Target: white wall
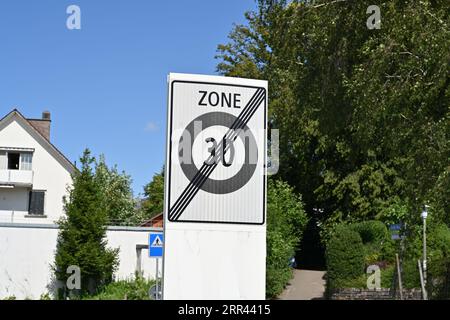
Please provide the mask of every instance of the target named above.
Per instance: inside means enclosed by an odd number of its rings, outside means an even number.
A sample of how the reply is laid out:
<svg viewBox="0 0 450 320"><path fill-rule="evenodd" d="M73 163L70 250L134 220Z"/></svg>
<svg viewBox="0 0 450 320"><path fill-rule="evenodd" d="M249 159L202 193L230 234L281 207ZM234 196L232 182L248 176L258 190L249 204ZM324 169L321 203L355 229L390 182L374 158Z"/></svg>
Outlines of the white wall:
<svg viewBox="0 0 450 320"><path fill-rule="evenodd" d="M68 167L67 162L61 160L59 156L46 145L42 140L42 138L26 125L19 121L17 117L13 117L4 124L0 129L0 146L5 147L28 148L35 148L32 161L32 169L34 172L33 185L33 189L38 190L46 190L44 213L47 217L46 219L27 218L25 213L14 216L14 222L19 223L54 223L63 213L63 197L66 193L67 186L72 184L70 173L71 168ZM11 221L10 216L5 218L6 212L0 218L0 222L7 222ZM0 197L4 193L4 189L0 189Z"/></svg>
<svg viewBox="0 0 450 320"><path fill-rule="evenodd" d="M43 294L51 291L52 275L50 266L53 262L58 232L57 225L42 225L0 224L0 299L10 296L15 296L19 299L31 298L38 299ZM107 233L108 246L112 248L120 248L119 258L120 262L116 275L117 279L133 278L136 267L136 244L148 244L148 235L150 231L163 231L159 228L139 228L109 227ZM148 250L142 250L141 265L145 278L155 278L155 259L148 258ZM160 277L162 271L160 266Z"/></svg>

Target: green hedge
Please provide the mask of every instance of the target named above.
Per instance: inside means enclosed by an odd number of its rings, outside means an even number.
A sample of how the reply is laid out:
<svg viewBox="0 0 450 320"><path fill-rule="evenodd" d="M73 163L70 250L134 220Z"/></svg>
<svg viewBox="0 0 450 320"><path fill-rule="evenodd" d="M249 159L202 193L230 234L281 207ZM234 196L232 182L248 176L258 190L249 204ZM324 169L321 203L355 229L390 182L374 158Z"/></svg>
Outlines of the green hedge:
<svg viewBox="0 0 450 320"><path fill-rule="evenodd" d="M294 256L302 238L303 233L307 223L307 217L304 211L302 201L300 195L297 195L289 185L282 181L269 179L268 185L267 218L267 229L266 294L267 298L274 298L280 294L292 276L292 270L289 266L289 259Z"/></svg>
<svg viewBox="0 0 450 320"><path fill-rule="evenodd" d="M364 221L362 222L354 223L348 226L353 230L356 231L360 236L364 245L369 244L377 246L380 248L384 241L389 240L389 232L385 224L379 221Z"/></svg>
<svg viewBox="0 0 450 320"><path fill-rule="evenodd" d="M364 247L365 265L369 265L383 260L391 263L395 262L395 253L397 250L395 242L391 239L389 231L385 224L379 221L370 220L351 224L348 227L359 234L362 240Z"/></svg>
<svg viewBox="0 0 450 320"><path fill-rule="evenodd" d="M347 225L338 225L333 233L333 235L327 243L326 253L327 273L327 288L331 289L339 287L343 282L350 279L354 279L360 276L364 273L364 246L360 235Z"/></svg>
<svg viewBox="0 0 450 320"><path fill-rule="evenodd" d="M292 276L292 271L288 264L288 260L294 253L293 245L286 241L282 233L275 230L267 233L267 250L268 254L267 258L266 281L266 293L267 297L272 298L280 294Z"/></svg>

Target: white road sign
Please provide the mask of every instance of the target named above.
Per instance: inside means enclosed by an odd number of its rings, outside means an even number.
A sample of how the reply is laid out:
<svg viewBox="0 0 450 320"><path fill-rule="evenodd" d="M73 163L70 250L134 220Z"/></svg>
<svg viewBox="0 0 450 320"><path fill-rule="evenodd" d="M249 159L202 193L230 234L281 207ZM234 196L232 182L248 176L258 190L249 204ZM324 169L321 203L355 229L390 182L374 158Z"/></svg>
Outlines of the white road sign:
<svg viewBox="0 0 450 320"><path fill-rule="evenodd" d="M167 148L164 214L165 218L164 289L163 294L165 299L264 299L265 255L266 168L267 81L258 80L171 73L169 77ZM188 287L192 278L195 288Z"/></svg>
<svg viewBox="0 0 450 320"><path fill-rule="evenodd" d="M235 223L238 224L264 224L265 202L265 155L266 87L231 83L219 83L206 80L172 80L171 84L170 111L170 130L169 134L172 138L169 148L168 202L170 206L167 219L171 222Z"/></svg>

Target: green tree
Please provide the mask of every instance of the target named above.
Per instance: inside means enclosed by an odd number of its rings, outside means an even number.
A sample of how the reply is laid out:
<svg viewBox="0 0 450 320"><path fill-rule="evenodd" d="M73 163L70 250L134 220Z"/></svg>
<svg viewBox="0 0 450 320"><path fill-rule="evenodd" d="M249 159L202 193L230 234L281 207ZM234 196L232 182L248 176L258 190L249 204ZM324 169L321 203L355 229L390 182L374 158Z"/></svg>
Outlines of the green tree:
<svg viewBox="0 0 450 320"><path fill-rule="evenodd" d="M163 211L164 199L164 166L161 171L153 176L152 181L147 184L144 188L144 193L145 197L142 203L142 214L143 219L149 219Z"/></svg>
<svg viewBox="0 0 450 320"><path fill-rule="evenodd" d="M110 169L105 162L105 158L102 154L95 162L95 182L98 184L101 191L100 193L102 197L102 207L106 210L108 217L108 224L113 225L129 225L136 224L139 219L135 210L136 205L131 186L132 180L125 172L119 173L116 165Z"/></svg>
<svg viewBox="0 0 450 320"><path fill-rule="evenodd" d="M449 213L450 105L448 63L450 56L449 18L450 2L441 0L407 1L396 0L379 2L382 15L382 26L380 30L368 30L366 9L373 3L359 0L337 1L286 1L260 0L257 11L246 14L248 25L238 25L230 34L230 43L218 46L218 71L224 75L261 78L269 80L269 115L271 124L280 131L280 177L302 195L306 211L321 226L324 243L328 239L335 225L343 221L369 220L383 217L382 213L400 203L408 214L404 219L411 223L418 223L420 207L425 202L430 202L440 220L450 223Z"/></svg>
<svg viewBox="0 0 450 320"><path fill-rule="evenodd" d="M73 174L73 184L68 191L68 196L64 198L65 212L66 216L61 218L58 222L60 229L58 236L56 253L53 268L57 280L62 281L65 285L70 274L65 273L69 266L79 266L81 273L81 291L76 294L81 295L95 292L98 288L111 282L113 274L118 264L118 249L107 249L106 228L108 220L108 214L103 202L102 190L95 178L93 171L94 158L90 156L90 151L86 149L80 159L81 169Z"/></svg>

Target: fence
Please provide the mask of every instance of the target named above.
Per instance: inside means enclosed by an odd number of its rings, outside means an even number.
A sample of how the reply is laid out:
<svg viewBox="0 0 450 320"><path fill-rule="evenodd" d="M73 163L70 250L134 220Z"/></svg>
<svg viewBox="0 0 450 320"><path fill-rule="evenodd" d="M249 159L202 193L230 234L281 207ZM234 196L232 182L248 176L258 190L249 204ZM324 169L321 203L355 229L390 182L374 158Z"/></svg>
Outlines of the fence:
<svg viewBox="0 0 450 320"><path fill-rule="evenodd" d="M14 295L18 299L38 299L42 294L54 292L55 288L51 266L54 261L54 256L56 249L57 237L59 229L57 225L20 224L0 223L0 299ZM156 260L148 258L148 249L137 250L137 247L141 248L148 244L148 234L152 231L162 232L162 228L134 227L108 227L107 234L108 246L112 248L119 248L119 266L115 275L115 279L129 279L135 277L135 271L140 270L145 278L155 278Z"/></svg>

